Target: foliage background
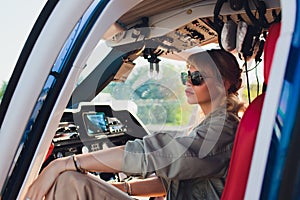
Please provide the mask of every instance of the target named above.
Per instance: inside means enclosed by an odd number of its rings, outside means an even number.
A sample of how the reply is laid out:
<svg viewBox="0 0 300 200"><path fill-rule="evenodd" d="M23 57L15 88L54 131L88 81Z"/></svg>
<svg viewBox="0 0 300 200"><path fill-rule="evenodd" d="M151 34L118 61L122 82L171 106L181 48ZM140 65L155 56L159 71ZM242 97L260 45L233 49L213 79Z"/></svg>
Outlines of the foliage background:
<svg viewBox="0 0 300 200"><path fill-rule="evenodd" d="M7 82L3 81L0 87L0 102L1 102L5 91L7 86Z"/></svg>
<svg viewBox="0 0 300 200"><path fill-rule="evenodd" d="M180 76L180 72L184 70L185 66L178 67L171 64L163 64L160 68L159 74L157 74L152 77L147 73L149 70L149 65L140 66L135 69L124 83L116 82L111 83L102 91L105 93L110 93L112 97L118 100L130 100L136 103L138 110L137 115L142 120L145 125L154 124L161 124L173 126L179 126L188 123L191 113L194 108L194 106L187 104L184 92L185 88L181 83Z"/></svg>

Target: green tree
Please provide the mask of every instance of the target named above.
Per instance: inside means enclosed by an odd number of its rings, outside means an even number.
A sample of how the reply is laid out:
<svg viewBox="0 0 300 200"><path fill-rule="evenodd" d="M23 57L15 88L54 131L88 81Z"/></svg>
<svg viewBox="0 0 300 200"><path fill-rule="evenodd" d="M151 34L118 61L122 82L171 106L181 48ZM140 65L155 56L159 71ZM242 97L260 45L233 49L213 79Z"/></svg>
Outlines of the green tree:
<svg viewBox="0 0 300 200"><path fill-rule="evenodd" d="M1 86L0 89L0 102L2 99L7 86L7 82L5 81L3 81Z"/></svg>
<svg viewBox="0 0 300 200"><path fill-rule="evenodd" d="M187 104L184 92L185 86L182 85L180 79L180 73L182 68L168 64L164 64L160 66L159 77L149 78L149 66L138 66L133 70L128 78L124 83L114 82L111 83L102 91L111 94L113 98L120 100L132 100L138 105L138 112L137 114L142 121L146 124L158 124L165 123L171 125L180 125L187 122L190 116L190 110L193 108Z"/></svg>
<svg viewBox="0 0 300 200"><path fill-rule="evenodd" d="M259 86L256 84L251 84L249 85L250 91L250 97L252 102L255 98L256 97L260 94L262 93L262 89L257 87ZM244 103L248 103L248 91L247 87L243 87L245 88L242 88L241 94L241 98Z"/></svg>

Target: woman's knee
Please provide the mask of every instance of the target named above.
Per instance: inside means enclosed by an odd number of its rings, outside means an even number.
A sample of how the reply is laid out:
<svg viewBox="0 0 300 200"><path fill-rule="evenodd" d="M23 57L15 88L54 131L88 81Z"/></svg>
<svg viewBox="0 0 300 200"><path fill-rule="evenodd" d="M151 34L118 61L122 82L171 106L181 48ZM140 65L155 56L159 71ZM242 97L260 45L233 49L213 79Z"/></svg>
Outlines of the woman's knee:
<svg viewBox="0 0 300 200"><path fill-rule="evenodd" d="M84 178L85 177L81 177L86 175L84 175L74 171L66 171L62 173L57 177L56 182L56 184L60 186L58 187L62 187L66 186L70 187L71 183L77 182Z"/></svg>
<svg viewBox="0 0 300 200"><path fill-rule="evenodd" d="M66 171L62 173L57 177L57 180L62 181L69 180L75 178L78 174L78 172L72 171Z"/></svg>

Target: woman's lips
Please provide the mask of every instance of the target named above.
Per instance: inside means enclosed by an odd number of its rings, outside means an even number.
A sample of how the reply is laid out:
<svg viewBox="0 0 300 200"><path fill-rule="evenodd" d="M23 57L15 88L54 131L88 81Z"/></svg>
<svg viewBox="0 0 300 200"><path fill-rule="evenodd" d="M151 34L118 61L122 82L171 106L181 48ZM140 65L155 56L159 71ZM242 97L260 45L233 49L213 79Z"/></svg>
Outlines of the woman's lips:
<svg viewBox="0 0 300 200"><path fill-rule="evenodd" d="M193 90L188 88L186 89L185 90L186 96L189 96L194 94Z"/></svg>

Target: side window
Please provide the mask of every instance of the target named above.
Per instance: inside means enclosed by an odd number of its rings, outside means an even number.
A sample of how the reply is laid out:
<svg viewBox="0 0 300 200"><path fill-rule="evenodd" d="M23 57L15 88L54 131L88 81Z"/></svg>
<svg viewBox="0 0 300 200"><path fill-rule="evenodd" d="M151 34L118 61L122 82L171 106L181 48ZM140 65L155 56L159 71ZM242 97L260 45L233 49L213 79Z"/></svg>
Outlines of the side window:
<svg viewBox="0 0 300 200"><path fill-rule="evenodd" d="M240 66L243 70L242 76L243 82L243 86L240 90L239 92L241 100L247 105L249 101L249 97L252 102L259 94L263 93L262 92L263 82L263 65L264 61L263 60L263 56L261 56L261 60L256 62L255 60L251 60L251 61L247 63L247 69L246 71L245 63L244 61L240 59L238 55L236 55Z"/></svg>
<svg viewBox="0 0 300 200"><path fill-rule="evenodd" d="M2 81L4 82L0 83L0 103L1 103L3 96L4 93L6 89L7 85L7 81Z"/></svg>

